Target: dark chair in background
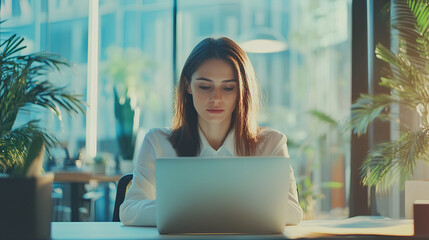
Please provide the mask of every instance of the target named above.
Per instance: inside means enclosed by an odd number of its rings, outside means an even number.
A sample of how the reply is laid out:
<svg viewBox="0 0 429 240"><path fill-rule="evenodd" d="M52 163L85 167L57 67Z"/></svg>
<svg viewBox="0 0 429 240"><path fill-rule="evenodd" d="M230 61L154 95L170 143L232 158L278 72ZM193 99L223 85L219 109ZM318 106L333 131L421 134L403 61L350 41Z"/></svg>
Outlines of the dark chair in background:
<svg viewBox="0 0 429 240"><path fill-rule="evenodd" d="M118 222L120 221L119 216L119 208L122 203L123 203L127 189L128 186L132 180L133 176L132 172L127 174L123 175L118 182L117 186L117 190L116 195L114 209L112 221L114 222Z"/></svg>

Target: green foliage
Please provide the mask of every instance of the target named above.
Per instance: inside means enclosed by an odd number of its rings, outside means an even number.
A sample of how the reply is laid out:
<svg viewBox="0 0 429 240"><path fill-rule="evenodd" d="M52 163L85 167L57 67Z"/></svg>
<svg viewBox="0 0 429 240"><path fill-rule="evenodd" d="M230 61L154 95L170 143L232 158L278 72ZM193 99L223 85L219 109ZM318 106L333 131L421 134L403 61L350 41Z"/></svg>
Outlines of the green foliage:
<svg viewBox="0 0 429 240"><path fill-rule="evenodd" d="M339 123L331 117L328 115L320 111L316 110L312 110L308 112L310 113L309 114L315 118L321 121L322 122L328 123L330 126L337 127L339 126Z"/></svg>
<svg viewBox="0 0 429 240"><path fill-rule="evenodd" d="M101 163L105 163L105 158L103 156L99 155L98 155L96 156L95 156L93 160L94 160L94 163L101 164Z"/></svg>
<svg viewBox="0 0 429 240"><path fill-rule="evenodd" d="M136 135L135 126L139 124L134 115L139 113L137 109L148 102L147 99L151 93L146 90L151 88L145 80L145 73L154 64L143 53L140 48L128 48L124 49L116 46L111 46L106 50L107 60L103 64L102 70L103 75L110 83L114 85L114 110L116 122L116 131L117 139L121 155L125 159L132 159L134 154Z"/></svg>
<svg viewBox="0 0 429 240"><path fill-rule="evenodd" d="M36 133L31 140L31 143L29 148L28 153L24 162L22 165L18 165L14 167L12 174L12 176L26 176L27 172L33 163L33 162L44 148L44 139L43 135L39 134Z"/></svg>
<svg viewBox="0 0 429 240"><path fill-rule="evenodd" d="M391 68L383 70L380 85L391 89L390 94L362 95L352 106L352 117L350 123L354 133L358 135L365 134L370 123L376 119L383 120L391 120L399 122L399 117L391 113L390 109L393 104L403 106L418 114L419 129L411 129L401 122L401 134L398 139L377 144L368 154L361 168L362 182L369 186L375 186L379 189L386 189L391 186L395 179L403 181L412 174L418 160L429 161L429 27L429 0L424 0L396 1L397 12L392 17L393 26L398 32L399 47L396 54L381 44L377 44L375 53L378 58L389 64Z"/></svg>
<svg viewBox="0 0 429 240"><path fill-rule="evenodd" d="M350 123L353 128L353 133L359 135L366 134L369 124L376 119L390 120L390 116L387 112L389 111L390 105L396 101L392 96L385 94L381 94L372 96L365 94L361 94L360 98L351 106L352 111Z"/></svg>
<svg viewBox="0 0 429 240"><path fill-rule="evenodd" d="M313 184L311 178L308 176L301 176L301 177L297 179L297 190L299 195L298 197L300 200L300 205L305 213L306 212L308 211L312 204L314 205L316 200L320 199L325 197L324 194L320 193L315 190L315 184ZM337 189L339 189L343 187L343 183L337 182L323 182L321 185L322 188Z"/></svg>
<svg viewBox="0 0 429 240"><path fill-rule="evenodd" d="M123 101L121 103L121 98L118 94L116 88L114 90L114 99L115 117L117 121L116 128L116 133L120 151L122 157L125 159L131 160L133 157L135 147L135 143L136 137L134 131L134 117L136 113L134 109L131 105L131 100L128 96L122 97Z"/></svg>
<svg viewBox="0 0 429 240"><path fill-rule="evenodd" d="M47 74L53 70L59 71L61 66L69 66L69 63L58 55L42 52L25 55L16 55L26 46L22 46L24 38L13 35L0 44L0 72L1 76L0 89L0 172L10 173L14 167L23 167L27 157L32 137L39 135L44 138L44 142L48 148L53 146L57 141L54 135L45 129L38 126L38 120L32 120L20 126L15 127L14 124L19 111L29 111L29 107L36 106L50 110L58 116L61 121L62 117L62 110L71 113L84 112L83 104L78 95L70 94L65 87L56 87L48 81Z"/></svg>
<svg viewBox="0 0 429 240"><path fill-rule="evenodd" d="M307 212L311 204L314 204L314 201L318 199L322 198L325 196L321 193L317 193L314 188L315 188L315 186L312 182L310 178L311 177L305 176L302 177L297 179L297 190L299 195L298 197L300 200L300 205L304 212Z"/></svg>
<svg viewBox="0 0 429 240"><path fill-rule="evenodd" d="M348 140L347 136L340 130L343 130L343 125L338 121L324 112L314 109L307 112L313 119L317 121L318 126L327 125L329 128L324 132L314 138L307 139L306 142L296 142L292 139L288 139L288 147L291 149L295 148L306 155L307 159L307 163L305 173L299 176L296 181L297 183L298 196L300 204L304 212L304 215L309 214L307 217L312 218L311 214L314 212L316 201L325 197L325 195L320 191L320 188L330 189L339 189L343 187L343 183L332 181L318 183L320 187L319 189L317 183L314 183L313 175L313 171L320 166L313 163L314 155L318 147L322 149L326 149L326 145L327 131L331 134L337 134L336 138L338 142L334 144L338 148L331 148L329 153L322 151L318 153L322 156L322 159L330 161L333 160L338 160L338 157L343 156L342 147Z"/></svg>

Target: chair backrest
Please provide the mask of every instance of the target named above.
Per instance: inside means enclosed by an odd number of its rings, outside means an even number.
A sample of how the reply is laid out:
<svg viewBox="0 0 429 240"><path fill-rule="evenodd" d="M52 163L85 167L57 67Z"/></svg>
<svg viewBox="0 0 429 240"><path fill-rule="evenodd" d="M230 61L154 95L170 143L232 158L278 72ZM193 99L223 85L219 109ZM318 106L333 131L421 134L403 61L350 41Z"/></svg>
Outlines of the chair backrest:
<svg viewBox="0 0 429 240"><path fill-rule="evenodd" d="M123 203L127 189L127 187L132 180L133 176L132 172L127 174L123 175L118 182L114 208L112 221L114 222L118 222L120 221L119 214L119 208L122 203Z"/></svg>

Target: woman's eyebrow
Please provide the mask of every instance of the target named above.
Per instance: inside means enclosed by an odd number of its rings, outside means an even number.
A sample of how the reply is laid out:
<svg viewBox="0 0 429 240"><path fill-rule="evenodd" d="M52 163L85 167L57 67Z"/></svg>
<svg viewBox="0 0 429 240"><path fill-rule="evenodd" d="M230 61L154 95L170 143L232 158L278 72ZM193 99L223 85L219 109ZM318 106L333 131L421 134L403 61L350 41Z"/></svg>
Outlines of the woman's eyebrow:
<svg viewBox="0 0 429 240"><path fill-rule="evenodd" d="M200 80L205 81L213 82L213 80L203 77L198 77L200 78L196 78L196 80ZM237 80L235 79L232 79L228 80L224 80L221 82L237 82Z"/></svg>

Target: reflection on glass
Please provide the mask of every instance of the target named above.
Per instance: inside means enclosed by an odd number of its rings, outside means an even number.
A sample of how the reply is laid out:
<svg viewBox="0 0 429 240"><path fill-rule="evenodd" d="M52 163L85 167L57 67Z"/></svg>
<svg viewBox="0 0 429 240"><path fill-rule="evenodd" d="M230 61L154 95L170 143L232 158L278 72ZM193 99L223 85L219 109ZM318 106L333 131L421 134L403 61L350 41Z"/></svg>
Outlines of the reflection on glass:
<svg viewBox="0 0 429 240"><path fill-rule="evenodd" d="M88 18L87 14L88 10L88 4L81 1L44 1L37 0L33 1L1 1L1 20L6 20L2 28L1 38L5 37L9 34L17 33L25 38L24 44L28 47L22 52L25 54L40 51L47 51L59 54L73 63L71 69L63 68L60 73L51 72L49 79L57 86L65 86L69 91L82 96L82 100L86 101L86 73ZM71 158L77 158L78 152L85 144L85 115L71 116L64 115L62 123L52 115L53 113L34 107L27 113L19 113L19 120L24 122L28 119L36 118L41 119L41 125L51 131L55 132L55 135L70 151ZM56 149L53 149L52 154L55 158ZM59 158L61 158L62 150L60 150ZM58 149L63 148L58 145ZM55 159L51 161L56 163Z"/></svg>
<svg viewBox="0 0 429 240"><path fill-rule="evenodd" d="M348 116L351 96L350 63L351 46L349 25L351 1L301 1L297 0L283 1L238 1L218 1L202 2L190 0L178 1L179 30L178 35L179 48L178 52L179 70L192 46L205 37L227 36L241 43L243 48L247 49L265 96L259 119L260 124L278 129L286 134L295 174L301 188L301 200L305 206L308 218L314 217L314 211L319 212L316 216L323 217L322 211L344 217L348 216L346 199L348 198L346 170L349 165L349 145L347 136L342 136L340 132L320 116L324 115L333 119L338 125ZM278 43L283 43L280 48L274 51L264 49L266 45L253 45L250 50L247 45L259 39L274 40ZM320 114L311 114L311 110L317 110Z"/></svg>
<svg viewBox="0 0 429 240"><path fill-rule="evenodd" d="M181 68L192 47L205 37L227 36L240 43L257 39L274 40L281 45L279 49L259 53L248 51L265 96L259 119L260 124L278 129L288 136L290 154L296 177L303 189L307 189L307 195L300 198L308 204L309 214L315 208L321 217L323 212L341 212L340 216L347 216L349 149L348 139L325 120L330 118L338 124L349 114L350 100L350 54L351 50L350 29L350 11L351 1L337 0L270 0L266 1L252 0L207 1L193 0L179 0L178 4L177 27L177 70ZM173 92L172 65L172 0L146 1L124 1L100 0L99 5L100 20L98 114L98 152L109 152L123 159L133 158L134 144L149 128L171 126ZM13 32L25 36L29 52L44 50L59 53L74 63L74 70L62 73L54 79L63 79L58 85L66 85L75 92L86 96L86 79L88 35L88 2L60 0L9 1L1 0L1 19L9 19L5 24ZM33 111L44 119L45 126L50 128L66 145L73 159L85 145L85 118L73 119L66 116L62 126L50 113ZM311 110L317 110L320 114L311 114ZM321 192L325 198L319 199Z"/></svg>

